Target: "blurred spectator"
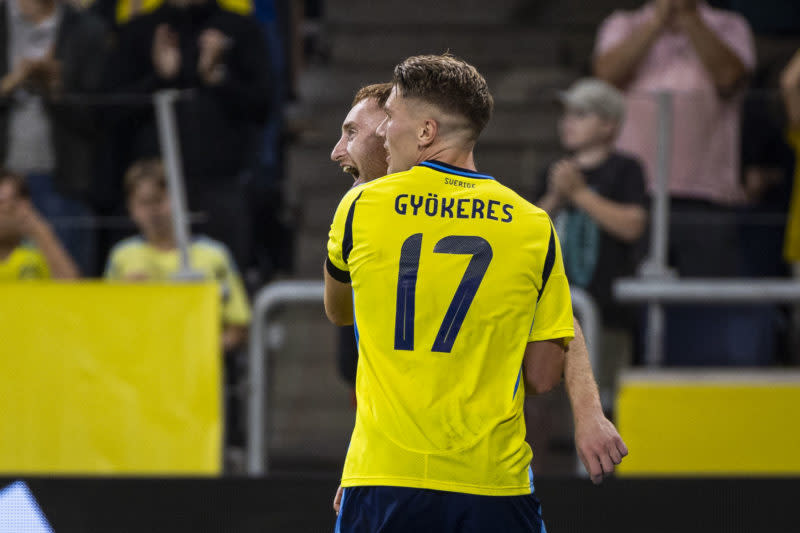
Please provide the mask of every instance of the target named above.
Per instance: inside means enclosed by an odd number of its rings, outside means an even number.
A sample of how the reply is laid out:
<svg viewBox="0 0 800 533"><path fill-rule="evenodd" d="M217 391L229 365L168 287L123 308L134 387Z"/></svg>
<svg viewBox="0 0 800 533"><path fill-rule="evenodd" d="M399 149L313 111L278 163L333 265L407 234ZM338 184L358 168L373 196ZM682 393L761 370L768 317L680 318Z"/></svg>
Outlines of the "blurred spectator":
<svg viewBox="0 0 800 533"><path fill-rule="evenodd" d="M788 140L795 154L794 176L784 244L784 259L792 265L795 279L800 278L800 50L798 50L783 72L781 78L781 89L788 119ZM794 348L789 352L793 354L791 361L795 364L800 364L800 306L795 305L792 321L793 325L791 329L794 335L790 345Z"/></svg>
<svg viewBox="0 0 800 533"><path fill-rule="evenodd" d="M171 206L163 166L158 159L149 159L136 162L125 175L125 186L129 212L141 235L124 240L115 246L109 258L105 275L109 280L142 281L167 281L174 278L180 267L179 252L174 236ZM233 387L238 381L242 364L239 351L244 345L251 316L247 297L235 264L224 244L205 237L193 238L189 251L190 262L192 269L200 272L205 279L216 280L220 287L222 302L222 349L225 355L226 386ZM238 397L229 394L227 405L226 441L230 444L242 444Z"/></svg>
<svg viewBox="0 0 800 533"><path fill-rule="evenodd" d="M78 270L70 256L64 249L48 223L31 204L28 189L23 177L0 169L0 281L11 281L29 279L74 279L79 277Z"/></svg>
<svg viewBox="0 0 800 533"><path fill-rule="evenodd" d="M94 241L91 210L88 202L96 158L95 146L98 130L88 103L75 100L68 95L80 94L86 96L96 92L101 84L108 35L103 23L92 15L55 0L8 0L0 9L0 72L3 76L0 85L0 156L6 168L26 176L34 204L49 219L53 221L58 236L85 272L91 273L94 259ZM63 221L64 216L73 220Z"/></svg>
<svg viewBox="0 0 800 533"><path fill-rule="evenodd" d="M259 25L253 18L222 9L211 0L167 0L161 7L132 21L120 30L117 49L109 71L109 82L114 91L121 94L142 93L149 94L164 88L193 89L177 106L177 119L189 207L206 213L206 221L200 228L210 236L228 244L239 264L247 264L251 243L243 171L252 161L258 148L260 130L270 111L271 100L267 49ZM116 133L122 138L117 147L124 147L128 154L117 154L122 162L160 153L152 108L143 108L137 111L121 112Z"/></svg>
<svg viewBox="0 0 800 533"><path fill-rule="evenodd" d="M670 231L670 259L682 276L737 275L737 237L729 207L743 203L745 198L739 179L739 147L740 89L756 64L753 37L746 21L738 15L709 7L706 3L693 0L653 0L634 12L615 12L601 26L596 43L594 63L596 75L626 90L629 117L621 131L617 147L642 157L651 192L656 170L658 130L656 92L669 90L673 95L673 130L668 183L675 223ZM713 222L704 224L702 232L697 231L698 221Z"/></svg>
<svg viewBox="0 0 800 533"><path fill-rule="evenodd" d="M783 72L781 78L781 88L788 119L788 130L787 134L788 140L795 154L794 182L793 183L789 219L787 225L784 250L784 256L787 262L793 263L796 269L800 264L800 51L799 49Z"/></svg>
<svg viewBox="0 0 800 533"><path fill-rule="evenodd" d="M565 266L570 284L587 290L595 300L601 312L604 326L601 367L598 377L602 391L613 390L615 376L623 365L630 363L632 356L632 340L635 318L631 309L619 306L612 298L612 284L615 278L634 275L637 266L636 245L647 225L645 186L642 168L638 161L613 149L616 136L623 122L625 103L623 95L607 83L594 79L585 79L577 82L560 97L565 109L559 125L561 145L570 155L546 167L540 176L533 195L535 203L552 216L561 241Z"/></svg>
<svg viewBox="0 0 800 533"><path fill-rule="evenodd" d="M151 13L163 5L165 0L93 0L88 3L89 9L107 22L110 27L118 27L124 25L139 16ZM250 15L254 8L252 0L215 0L221 8L243 15Z"/></svg>

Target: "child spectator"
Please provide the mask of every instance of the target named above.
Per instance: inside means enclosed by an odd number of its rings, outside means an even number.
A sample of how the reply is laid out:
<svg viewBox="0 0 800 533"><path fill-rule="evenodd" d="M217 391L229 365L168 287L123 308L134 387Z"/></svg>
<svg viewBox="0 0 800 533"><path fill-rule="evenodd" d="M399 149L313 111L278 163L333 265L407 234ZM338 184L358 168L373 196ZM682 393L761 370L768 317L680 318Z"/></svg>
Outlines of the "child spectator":
<svg viewBox="0 0 800 533"><path fill-rule="evenodd" d="M31 204L30 197L25 180L20 176L0 169L0 281L13 281L31 279L74 279L79 277L79 272L74 262L59 241L50 225Z"/></svg>
<svg viewBox="0 0 800 533"><path fill-rule="evenodd" d="M550 165L542 172L533 196L537 204L551 215L561 240L565 267L570 284L587 290L599 305L605 328L599 381L602 389L611 387L620 365L631 360L631 332L634 321L631 311L616 305L612 297L612 284L615 278L634 275L636 267L636 245L647 224L645 185L642 168L636 160L614 150L614 141L623 121L625 104L622 94L607 83L594 79L582 79L559 96L565 110L559 125L560 140L568 156Z"/></svg>
<svg viewBox="0 0 800 533"><path fill-rule="evenodd" d="M167 281L174 278L180 267L179 252L174 235L172 213L163 164L159 159L145 159L135 163L125 175L125 188L129 212L141 235L123 240L112 249L106 268L106 278L110 280L141 281ZM240 419L241 402L235 389L241 373L242 362L240 356L246 337L251 314L243 284L230 253L223 244L206 237L197 237L192 240L189 250L189 256L192 269L201 273L207 279L219 282L222 303L222 347L224 355L226 394L226 443L234 447L244 443Z"/></svg>

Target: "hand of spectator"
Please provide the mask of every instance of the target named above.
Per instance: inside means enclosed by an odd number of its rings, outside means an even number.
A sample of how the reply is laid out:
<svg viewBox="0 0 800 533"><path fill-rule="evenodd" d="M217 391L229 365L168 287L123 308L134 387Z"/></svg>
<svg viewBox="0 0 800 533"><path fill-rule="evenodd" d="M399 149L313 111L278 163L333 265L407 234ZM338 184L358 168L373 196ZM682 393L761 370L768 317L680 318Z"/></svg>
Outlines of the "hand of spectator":
<svg viewBox="0 0 800 533"><path fill-rule="evenodd" d="M561 197L571 201L576 193L586 186L585 178L579 168L574 162L567 160L561 160L553 165L550 170L549 181L550 188Z"/></svg>
<svg viewBox="0 0 800 533"><path fill-rule="evenodd" d="M688 24L698 20L699 14L697 7L697 0L673 0L674 4L674 17L677 27L682 28Z"/></svg>
<svg viewBox="0 0 800 533"><path fill-rule="evenodd" d="M622 460L628 453L627 447L621 438L614 425L598 410L596 414L590 417L576 420L575 429L575 440L578 456L589 474L593 483L598 484L602 482L604 478L612 474L616 465L620 464Z"/></svg>
<svg viewBox="0 0 800 533"><path fill-rule="evenodd" d="M655 15L654 16L656 24L659 28L665 27L672 18L675 10L675 0L654 0Z"/></svg>
<svg viewBox="0 0 800 533"><path fill-rule="evenodd" d="M335 497L333 503L333 507L338 517L339 511L340 513L341 502L343 491L343 487L339 486L335 495Z"/></svg>
<svg viewBox="0 0 800 533"><path fill-rule="evenodd" d="M163 78L169 80L175 78L180 70L181 60L181 56L178 39L178 34L173 31L167 24L161 24L155 29L152 51L152 61L158 75Z"/></svg>
<svg viewBox="0 0 800 533"><path fill-rule="evenodd" d="M0 93L4 96L6 96L28 81L31 74L34 63L34 61L27 59L22 59L13 70L5 75L0 83Z"/></svg>
<svg viewBox="0 0 800 533"><path fill-rule="evenodd" d="M25 199L20 199L13 214L13 216L18 232L25 237L32 240L36 240L37 236L44 232L49 231L50 225L40 213L35 208L29 200Z"/></svg>
<svg viewBox="0 0 800 533"><path fill-rule="evenodd" d="M61 91L62 85L62 72L61 63L51 55L49 55L41 59L32 62L30 68L30 78L33 83L46 94L55 95Z"/></svg>
<svg viewBox="0 0 800 533"><path fill-rule="evenodd" d="M198 40L200 51L197 68L200 75L205 82L212 85L219 83L224 77L225 72L222 61L225 51L231 46L231 39L217 29L207 29L203 31Z"/></svg>
<svg viewBox="0 0 800 533"><path fill-rule="evenodd" d="M781 74L780 81L781 88L785 91L793 90L796 91L800 90L800 49L798 49L782 72Z"/></svg>

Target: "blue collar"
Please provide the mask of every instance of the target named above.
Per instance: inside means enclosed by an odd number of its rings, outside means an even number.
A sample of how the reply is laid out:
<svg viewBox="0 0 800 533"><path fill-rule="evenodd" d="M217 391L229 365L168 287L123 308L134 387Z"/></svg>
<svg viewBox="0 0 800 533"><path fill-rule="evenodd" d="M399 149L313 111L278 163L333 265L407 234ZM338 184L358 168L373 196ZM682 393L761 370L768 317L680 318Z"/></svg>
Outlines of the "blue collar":
<svg viewBox="0 0 800 533"><path fill-rule="evenodd" d="M441 172L477 179L487 179L494 180L495 178L491 176L448 164L434 160L428 160L418 164L420 166L424 166Z"/></svg>

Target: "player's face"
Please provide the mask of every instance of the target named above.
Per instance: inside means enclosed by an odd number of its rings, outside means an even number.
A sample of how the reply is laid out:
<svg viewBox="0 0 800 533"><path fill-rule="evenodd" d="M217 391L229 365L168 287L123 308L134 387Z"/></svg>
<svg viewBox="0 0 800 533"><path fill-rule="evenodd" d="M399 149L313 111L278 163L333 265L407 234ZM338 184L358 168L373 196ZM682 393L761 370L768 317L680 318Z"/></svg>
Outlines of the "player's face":
<svg viewBox="0 0 800 533"><path fill-rule="evenodd" d="M559 133L562 146L569 151L577 151L612 142L615 127L613 122L594 113L572 108L566 108L559 122Z"/></svg>
<svg viewBox="0 0 800 533"><path fill-rule="evenodd" d="M387 174L386 154L383 137L377 135L377 127L385 117L384 111L379 107L376 99L368 98L356 104L349 112L342 126L342 134L331 154L331 159L339 164L343 171L352 175L354 179L358 183L369 181Z"/></svg>
<svg viewBox="0 0 800 533"><path fill-rule="evenodd" d="M155 180L144 180L137 185L129 200L129 210L133 219L140 231L146 235L163 235L172 231L172 224L171 209L168 194Z"/></svg>
<svg viewBox="0 0 800 533"><path fill-rule="evenodd" d="M378 129L378 135L385 137L385 144L388 154L388 173L393 173L406 171L419 162L418 159L421 152L416 134L424 124L424 120L416 113L413 105L408 99L401 96L394 87L384 107L386 117Z"/></svg>

